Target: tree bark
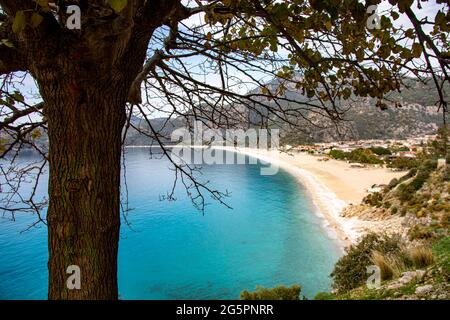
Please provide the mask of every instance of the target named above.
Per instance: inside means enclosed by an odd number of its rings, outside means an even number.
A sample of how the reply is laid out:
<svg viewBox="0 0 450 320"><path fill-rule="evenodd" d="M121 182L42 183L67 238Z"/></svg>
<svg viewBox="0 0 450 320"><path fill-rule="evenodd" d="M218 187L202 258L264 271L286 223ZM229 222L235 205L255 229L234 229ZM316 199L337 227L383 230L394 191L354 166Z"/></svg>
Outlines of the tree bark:
<svg viewBox="0 0 450 320"><path fill-rule="evenodd" d="M49 186L50 201L48 211L49 283L48 299L118 299L117 268L117 261L120 221L120 182L121 136L125 118L125 108L127 89L119 79L99 80L93 85L92 80L99 77L92 71L91 79L63 78L42 80L40 87L46 105L45 114L48 119L48 130L50 143L49 158L50 167ZM81 289L68 289L67 281L71 274L67 274L67 268L72 265L79 266L81 274Z"/></svg>
<svg viewBox="0 0 450 320"><path fill-rule="evenodd" d="M120 222L120 171L122 131L126 120L125 109L131 85L141 70L145 60L149 42L155 29L168 22L170 17L178 12L180 1L150 1L143 8L132 2L119 14L111 14L104 16L98 5L82 5L84 24L80 31L67 30L52 19L47 19L36 28L20 34L26 53L27 68L38 84L44 103L43 113L47 119L49 143L49 206L47 214L49 258L49 280L48 299L118 299L117 262ZM71 276L68 272L68 266L76 266L80 268L81 289L70 289L66 282ZM15 2L11 2L9 13L13 15Z"/></svg>

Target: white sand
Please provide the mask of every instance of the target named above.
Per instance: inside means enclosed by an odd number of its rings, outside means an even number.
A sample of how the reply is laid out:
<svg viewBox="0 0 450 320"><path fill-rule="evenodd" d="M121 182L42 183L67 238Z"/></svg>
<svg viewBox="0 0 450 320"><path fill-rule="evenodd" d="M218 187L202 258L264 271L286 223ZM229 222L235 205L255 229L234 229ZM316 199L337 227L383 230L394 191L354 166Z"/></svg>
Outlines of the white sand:
<svg viewBox="0 0 450 320"><path fill-rule="evenodd" d="M314 203L320 210L319 214L323 216L326 228L331 236L338 240L344 247L356 241L362 234L370 229L371 222L358 219L357 217L341 217L341 212L348 204L359 204L367 194L367 189L374 184L387 184L394 178L400 178L405 173L399 172L393 172L385 168L351 168L349 163L332 159L328 161L319 161L320 157L302 153L287 154L276 151L271 151L245 148L221 147L214 147L220 149L224 149L248 155L279 167L295 176L308 190Z"/></svg>

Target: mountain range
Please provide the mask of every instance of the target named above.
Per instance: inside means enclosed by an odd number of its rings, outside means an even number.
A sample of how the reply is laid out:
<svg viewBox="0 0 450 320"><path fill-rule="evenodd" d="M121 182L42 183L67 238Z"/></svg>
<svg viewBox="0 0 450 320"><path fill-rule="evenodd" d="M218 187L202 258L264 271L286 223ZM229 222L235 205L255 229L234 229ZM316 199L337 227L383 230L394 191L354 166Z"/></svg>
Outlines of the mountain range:
<svg viewBox="0 0 450 320"><path fill-rule="evenodd" d="M300 121L298 126L290 128L283 124L270 126L281 128L282 143L291 144L299 144L303 143L369 139L404 139L412 136L432 134L443 124L443 112L436 107L437 94L431 82L426 83L418 82L412 79L405 79L406 86L399 92L393 92L387 97L386 108L380 109L377 105L376 99L352 97L343 107L346 111L341 121L334 122L324 116L311 112L304 112L305 117L310 121ZM152 139L138 131L151 132L150 128L145 120L134 115L131 123L140 130L130 128L126 140L126 145L150 145L156 142ZM151 119L150 122L154 130L160 133L162 141L167 142L172 131L185 125L186 117L169 119L163 118ZM240 108L240 112L247 113L241 117L249 120L256 126L258 122L265 121L264 117L270 117L266 111L259 107L257 111ZM291 99L298 101L306 101L307 99L300 91L290 90L284 94ZM273 80L268 87L276 87L277 83ZM271 107L276 107L275 102L268 102ZM286 103L281 103L281 107L286 107ZM445 91L450 92L448 85ZM249 126L248 122L242 126Z"/></svg>

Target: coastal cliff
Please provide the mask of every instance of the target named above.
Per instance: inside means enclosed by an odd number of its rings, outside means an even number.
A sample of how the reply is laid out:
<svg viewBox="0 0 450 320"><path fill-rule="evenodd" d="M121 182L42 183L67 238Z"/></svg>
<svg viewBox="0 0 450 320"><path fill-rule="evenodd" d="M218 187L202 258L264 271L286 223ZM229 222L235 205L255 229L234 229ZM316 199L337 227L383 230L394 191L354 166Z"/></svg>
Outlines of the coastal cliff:
<svg viewBox="0 0 450 320"><path fill-rule="evenodd" d="M450 299L450 239L449 235L450 215L450 167L445 165L438 168L436 162L428 160L399 179L393 179L383 190L370 194L360 204L347 206L340 215L348 218L353 217L363 222L365 229L359 231L365 234L358 243L347 248L346 253L337 263L332 275L334 279L334 292L318 294L318 299L404 299L408 300L425 299ZM369 265L376 265L381 271L381 284L375 288L369 288L366 283L365 268ZM360 281L349 280L360 277Z"/></svg>

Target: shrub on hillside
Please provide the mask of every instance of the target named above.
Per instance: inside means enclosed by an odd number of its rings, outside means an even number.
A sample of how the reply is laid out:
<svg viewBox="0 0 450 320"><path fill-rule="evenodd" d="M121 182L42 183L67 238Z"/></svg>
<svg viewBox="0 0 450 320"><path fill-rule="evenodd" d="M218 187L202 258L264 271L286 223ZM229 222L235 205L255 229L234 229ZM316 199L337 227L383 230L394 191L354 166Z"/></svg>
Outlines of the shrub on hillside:
<svg viewBox="0 0 450 320"><path fill-rule="evenodd" d="M395 188L399 183L399 180L397 178L393 178L389 183L388 186L389 190L391 190Z"/></svg>
<svg viewBox="0 0 450 320"><path fill-rule="evenodd" d="M432 249L435 257L437 258L439 264L443 269L444 272L449 276L450 276L450 236L446 236L434 244Z"/></svg>
<svg viewBox="0 0 450 320"><path fill-rule="evenodd" d="M243 300L300 300L300 296L301 288L299 285L294 285L290 287L286 287L282 285L274 288L266 288L259 286L257 286L255 291L251 292L245 290L241 292L240 299Z"/></svg>
<svg viewBox="0 0 450 320"><path fill-rule="evenodd" d="M431 239L433 236L432 228L428 226L418 225L416 225L409 229L408 233L408 237L410 241L417 240Z"/></svg>
<svg viewBox="0 0 450 320"><path fill-rule="evenodd" d="M318 292L314 298L314 300L334 300L335 298L335 297L332 293L326 292Z"/></svg>
<svg viewBox="0 0 450 320"><path fill-rule="evenodd" d="M368 266L373 265L372 258L373 252L376 251L383 255L387 255L397 253L401 251L401 241L400 237L396 235L392 236L381 235L372 233L365 236L355 245L353 245L349 248L344 256L339 259L335 266L331 276L333 279L333 288L339 292L344 292L355 288L365 283L368 277L367 270Z"/></svg>
<svg viewBox="0 0 450 320"><path fill-rule="evenodd" d="M407 174L401 177L398 182L401 183L402 183L409 179L413 177L417 174L417 168L413 168L409 170Z"/></svg>
<svg viewBox="0 0 450 320"><path fill-rule="evenodd" d="M406 170L416 168L419 164L419 162L415 159L403 157L397 157L397 158L391 161L388 165L388 167L392 168L396 168L402 170Z"/></svg>
<svg viewBox="0 0 450 320"><path fill-rule="evenodd" d="M382 147L373 147L369 149L373 152L373 153L381 156L382 155L391 155L392 153L389 149Z"/></svg>
<svg viewBox="0 0 450 320"><path fill-rule="evenodd" d="M384 162L380 159L369 149L358 148L350 152L350 153L347 158L351 161L354 162L370 164L383 164Z"/></svg>
<svg viewBox="0 0 450 320"><path fill-rule="evenodd" d="M341 160L346 159L347 155L347 153L341 150L335 149L330 151L329 156L333 158L334 159Z"/></svg>
<svg viewBox="0 0 450 320"><path fill-rule="evenodd" d="M380 207L382 203L383 197L383 195L379 192L373 192L375 193L368 194L363 200L363 202L371 206Z"/></svg>
<svg viewBox="0 0 450 320"><path fill-rule="evenodd" d="M421 165L412 181L408 183L405 182L398 187L399 193L399 197L401 201L408 201L412 200L416 192L422 188L422 187L429 178L431 174L436 168L436 161L427 160Z"/></svg>
<svg viewBox="0 0 450 320"><path fill-rule="evenodd" d="M430 248L422 246L417 246L419 247L415 247L408 249L407 253L409 258L414 266L414 267L419 268L423 268L433 264L434 260L433 252Z"/></svg>

